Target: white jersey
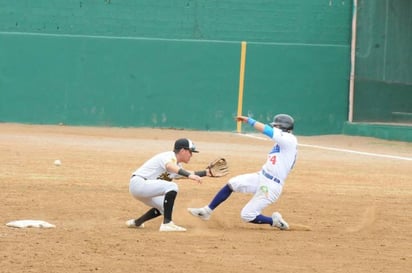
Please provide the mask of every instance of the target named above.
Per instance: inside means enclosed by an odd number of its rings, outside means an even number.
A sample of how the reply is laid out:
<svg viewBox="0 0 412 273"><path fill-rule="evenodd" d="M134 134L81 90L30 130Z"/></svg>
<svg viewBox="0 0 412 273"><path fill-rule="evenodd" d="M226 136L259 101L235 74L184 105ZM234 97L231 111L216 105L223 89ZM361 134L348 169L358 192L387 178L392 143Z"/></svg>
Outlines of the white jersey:
<svg viewBox="0 0 412 273"><path fill-rule="evenodd" d="M263 133L271 138L275 143L267 156L267 159L259 172L245 174L236 176L231 178L228 183L233 191L245 193L254 193L253 198L246 204L241 213L241 217L247 222L253 221L266 207L275 202L280 197L286 179L294 165L297 154L297 139L293 134L285 132L277 128L266 126Z"/></svg>
<svg viewBox="0 0 412 273"><path fill-rule="evenodd" d="M167 172L166 165L171 162L181 167L181 163L177 163L177 159L175 154L172 150L168 152L164 152L156 155L147 161L132 174L138 176L139 176L144 178L148 180L154 180L158 178L162 173L167 173L169 177L173 179L179 175L177 174Z"/></svg>
<svg viewBox="0 0 412 273"><path fill-rule="evenodd" d="M272 148L267 157L266 163L263 165L262 170L267 174L275 178L279 179L281 184L283 184L289 173L294 166L297 154L297 139L293 134L285 132L277 128L273 128L273 134L272 138L275 142L275 144Z"/></svg>

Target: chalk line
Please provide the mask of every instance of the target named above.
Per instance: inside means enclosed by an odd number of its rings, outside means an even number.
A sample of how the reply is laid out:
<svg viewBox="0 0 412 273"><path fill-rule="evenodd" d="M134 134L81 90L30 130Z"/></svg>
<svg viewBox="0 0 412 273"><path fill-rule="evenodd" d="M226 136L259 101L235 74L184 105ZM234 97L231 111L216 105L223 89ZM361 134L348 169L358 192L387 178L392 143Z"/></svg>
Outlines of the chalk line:
<svg viewBox="0 0 412 273"><path fill-rule="evenodd" d="M304 144L298 144L298 146L313 148L325 150L341 152L369 156L387 158L393 159L402 160L412 161L412 158L408 157L390 155L373 153L357 151L355 150L344 149L329 147L316 145ZM270 139L258 136L253 135L234 133L241 136L253 138L263 140L268 140Z"/></svg>

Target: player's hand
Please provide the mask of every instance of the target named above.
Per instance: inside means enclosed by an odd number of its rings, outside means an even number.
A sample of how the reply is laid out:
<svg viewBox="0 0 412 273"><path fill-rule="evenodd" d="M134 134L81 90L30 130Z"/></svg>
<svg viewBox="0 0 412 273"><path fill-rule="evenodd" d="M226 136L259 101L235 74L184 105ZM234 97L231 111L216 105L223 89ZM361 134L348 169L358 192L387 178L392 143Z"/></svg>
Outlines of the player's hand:
<svg viewBox="0 0 412 273"><path fill-rule="evenodd" d="M199 183L197 184L201 184L202 182L201 177L195 174L190 174L188 178L197 182Z"/></svg>
<svg viewBox="0 0 412 273"><path fill-rule="evenodd" d="M247 122L248 118L249 117L241 116L237 116L236 119L238 121Z"/></svg>

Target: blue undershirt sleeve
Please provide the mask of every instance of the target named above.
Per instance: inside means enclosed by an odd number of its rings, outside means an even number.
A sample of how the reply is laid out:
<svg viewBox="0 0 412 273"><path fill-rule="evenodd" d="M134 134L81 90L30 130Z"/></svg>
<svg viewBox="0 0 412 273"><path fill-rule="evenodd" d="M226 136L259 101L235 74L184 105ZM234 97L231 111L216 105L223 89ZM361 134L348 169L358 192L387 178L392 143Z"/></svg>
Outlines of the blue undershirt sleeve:
<svg viewBox="0 0 412 273"><path fill-rule="evenodd" d="M266 124L264 127L264 129L262 133L266 135L271 138L273 138L273 134L274 132L272 127Z"/></svg>

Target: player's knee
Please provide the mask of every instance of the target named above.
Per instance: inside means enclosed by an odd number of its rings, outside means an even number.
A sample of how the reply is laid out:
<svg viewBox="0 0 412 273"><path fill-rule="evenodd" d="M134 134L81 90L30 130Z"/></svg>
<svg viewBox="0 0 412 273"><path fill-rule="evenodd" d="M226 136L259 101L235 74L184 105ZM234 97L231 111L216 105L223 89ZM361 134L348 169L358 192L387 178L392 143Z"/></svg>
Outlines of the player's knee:
<svg viewBox="0 0 412 273"><path fill-rule="evenodd" d="M232 190L234 189L234 184L236 184L237 178L238 177L233 177L229 179L227 183Z"/></svg>
<svg viewBox="0 0 412 273"><path fill-rule="evenodd" d="M166 187L166 192L168 192L173 191L178 192L178 185L174 182L169 182L167 188Z"/></svg>
<svg viewBox="0 0 412 273"><path fill-rule="evenodd" d="M257 216L256 213L248 211L247 211L243 209L241 212L240 216L241 216L242 221L247 222L253 221L256 217Z"/></svg>

